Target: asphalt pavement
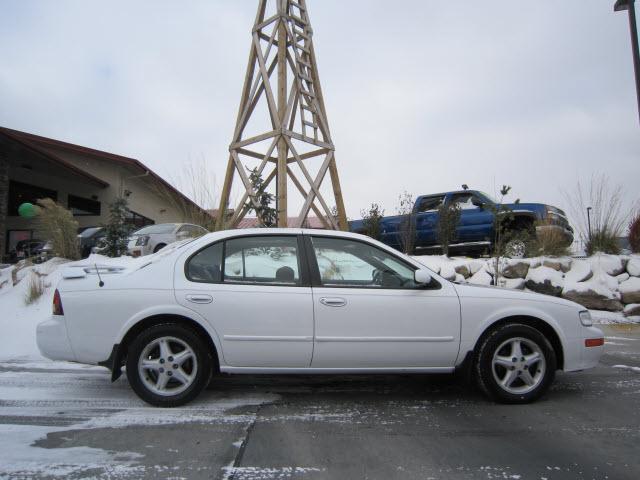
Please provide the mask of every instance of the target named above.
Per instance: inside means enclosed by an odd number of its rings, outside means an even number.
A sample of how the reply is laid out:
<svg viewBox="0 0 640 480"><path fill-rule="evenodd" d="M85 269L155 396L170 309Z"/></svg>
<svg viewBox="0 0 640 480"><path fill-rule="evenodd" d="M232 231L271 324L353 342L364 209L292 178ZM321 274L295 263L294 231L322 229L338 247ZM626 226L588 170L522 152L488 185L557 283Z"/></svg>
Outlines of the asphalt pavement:
<svg viewBox="0 0 640 480"><path fill-rule="evenodd" d="M73 478L272 479L629 479L640 479L640 329L637 325L602 326L607 336L606 353L597 369L571 374L559 373L550 392L538 402L523 406L494 405L455 376L223 376L194 403L179 409L158 409L146 406L130 391L125 377L111 385L107 370L23 361L0 362L0 478Z"/></svg>

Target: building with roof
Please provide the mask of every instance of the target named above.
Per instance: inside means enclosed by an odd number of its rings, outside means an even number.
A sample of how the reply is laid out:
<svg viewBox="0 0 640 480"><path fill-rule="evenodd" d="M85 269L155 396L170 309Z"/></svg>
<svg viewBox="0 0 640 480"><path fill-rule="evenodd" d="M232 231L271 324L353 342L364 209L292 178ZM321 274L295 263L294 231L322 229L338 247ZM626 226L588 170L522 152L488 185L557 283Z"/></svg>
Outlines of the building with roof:
<svg viewBox="0 0 640 480"><path fill-rule="evenodd" d="M49 197L71 211L81 227L97 226L108 222L109 204L122 195L126 196L129 203L131 225L138 226L156 223L185 222L200 224L207 228L212 224L211 216L188 198L138 160L61 141L0 127L0 259L10 251L18 241L38 238L39 233L33 219L18 216L18 207L24 202L35 203L38 199Z"/></svg>

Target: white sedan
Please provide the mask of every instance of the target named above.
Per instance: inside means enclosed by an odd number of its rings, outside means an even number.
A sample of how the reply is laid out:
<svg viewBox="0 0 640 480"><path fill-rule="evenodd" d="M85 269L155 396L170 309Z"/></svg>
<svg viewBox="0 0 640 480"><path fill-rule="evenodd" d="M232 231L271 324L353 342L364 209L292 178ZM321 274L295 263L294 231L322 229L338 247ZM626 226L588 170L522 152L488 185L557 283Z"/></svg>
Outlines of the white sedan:
<svg viewBox="0 0 640 480"><path fill-rule="evenodd" d="M124 365L131 388L144 400L153 405L168 407L182 405L196 397L218 372L243 374L434 373L452 372L458 368L470 368L483 392L498 402L525 403L540 397L553 381L556 370L573 371L595 367L603 351L603 332L593 326L588 311L578 304L558 298L514 290L458 284L447 281L413 259L367 237L351 233L295 229L258 229L217 232L173 245L128 267L91 265L68 267L55 293L53 315L37 327L38 347L47 358L107 366L116 380Z"/></svg>

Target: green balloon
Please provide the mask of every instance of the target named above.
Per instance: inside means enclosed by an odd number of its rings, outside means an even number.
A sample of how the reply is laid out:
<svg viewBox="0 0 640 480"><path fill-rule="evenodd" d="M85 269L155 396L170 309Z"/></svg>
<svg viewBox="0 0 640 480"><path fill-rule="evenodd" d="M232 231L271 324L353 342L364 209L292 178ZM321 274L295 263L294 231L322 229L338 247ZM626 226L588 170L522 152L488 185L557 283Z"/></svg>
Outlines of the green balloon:
<svg viewBox="0 0 640 480"><path fill-rule="evenodd" d="M18 212L20 216L28 219L33 218L36 214L36 209L34 205L30 203L26 202L21 204L18 209Z"/></svg>

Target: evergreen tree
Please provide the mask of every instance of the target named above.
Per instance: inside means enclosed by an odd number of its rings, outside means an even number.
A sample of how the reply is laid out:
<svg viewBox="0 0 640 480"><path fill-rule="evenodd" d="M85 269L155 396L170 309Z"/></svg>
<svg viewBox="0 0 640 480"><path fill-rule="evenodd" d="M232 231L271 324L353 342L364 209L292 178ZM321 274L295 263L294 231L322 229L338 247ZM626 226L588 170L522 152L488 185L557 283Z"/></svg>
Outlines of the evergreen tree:
<svg viewBox="0 0 640 480"><path fill-rule="evenodd" d="M121 256L127 253L127 248L129 236L131 232L131 227L127 222L129 212L127 198L120 197L109 205L110 214L109 221L105 227L106 233L104 241L106 247L104 253L110 257L116 257Z"/></svg>
<svg viewBox="0 0 640 480"><path fill-rule="evenodd" d="M250 174L249 179L255 193L255 199L259 205L258 208L254 207L253 202L249 203L250 207L249 211L253 210L260 221L261 226L266 227L275 227L277 220L277 213L275 208L271 207L271 205L275 199L273 194L265 191L264 181L261 174L257 168L252 169L248 169Z"/></svg>
<svg viewBox="0 0 640 480"><path fill-rule="evenodd" d="M379 240L381 236L381 221L384 216L384 210L376 203L372 203L368 209L361 211L364 234L374 239Z"/></svg>

